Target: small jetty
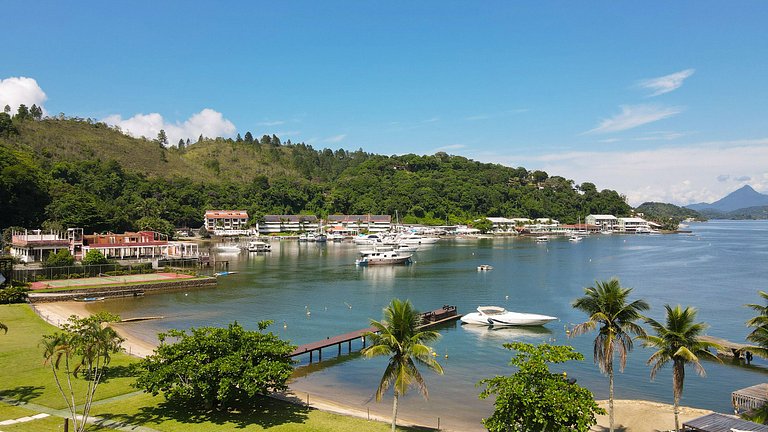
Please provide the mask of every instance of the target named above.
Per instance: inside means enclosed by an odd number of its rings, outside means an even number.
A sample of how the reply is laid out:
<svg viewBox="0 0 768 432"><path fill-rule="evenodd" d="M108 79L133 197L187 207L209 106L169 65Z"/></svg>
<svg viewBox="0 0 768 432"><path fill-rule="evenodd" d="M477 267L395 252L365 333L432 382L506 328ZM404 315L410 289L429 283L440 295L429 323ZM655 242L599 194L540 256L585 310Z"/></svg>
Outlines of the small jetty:
<svg viewBox="0 0 768 432"><path fill-rule="evenodd" d="M338 347L338 355L342 355L342 345L347 343L348 353L352 353L352 341L361 339L363 349L366 345L365 334L378 331L375 327L369 327L359 330L327 338L326 339L298 346L289 356L290 358L305 354L309 354L309 362L312 363L314 358L313 353L317 352L317 361L322 361L322 349L334 346ZM461 318L455 306L449 305L445 305L441 308L428 312L421 313L422 320L422 324L419 328L426 328Z"/></svg>
<svg viewBox="0 0 768 432"><path fill-rule="evenodd" d="M721 338L706 335L698 337L702 341L712 343L718 345L717 354L740 359L743 354L748 364L751 362L752 354L747 350L752 345L734 342Z"/></svg>
<svg viewBox="0 0 768 432"><path fill-rule="evenodd" d="M739 414L759 408L768 402L768 383L762 383L732 392L732 405L734 409L734 414Z"/></svg>
<svg viewBox="0 0 768 432"><path fill-rule="evenodd" d="M155 320L164 319L164 316L145 316L143 317L137 317L121 319L120 323L141 322L139 321Z"/></svg>

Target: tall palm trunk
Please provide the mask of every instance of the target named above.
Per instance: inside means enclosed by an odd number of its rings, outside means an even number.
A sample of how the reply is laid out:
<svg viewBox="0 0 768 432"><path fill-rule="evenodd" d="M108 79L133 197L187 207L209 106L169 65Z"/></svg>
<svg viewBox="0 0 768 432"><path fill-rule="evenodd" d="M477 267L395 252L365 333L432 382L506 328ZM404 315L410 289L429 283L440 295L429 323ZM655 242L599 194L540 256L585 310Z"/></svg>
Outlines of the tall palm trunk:
<svg viewBox="0 0 768 432"><path fill-rule="evenodd" d="M613 364L611 359L607 366L607 370L609 377L609 428L610 432L614 432L614 383Z"/></svg>
<svg viewBox="0 0 768 432"><path fill-rule="evenodd" d="M396 423L398 404L398 394L396 390L394 393L393 401L393 405L392 422L391 431L394 432L396 431Z"/></svg>
<svg viewBox="0 0 768 432"><path fill-rule="evenodd" d="M684 363L680 362L676 360L673 366L673 387L674 407L675 429L676 432L680 431L679 426L679 403L683 390L684 376L685 374Z"/></svg>

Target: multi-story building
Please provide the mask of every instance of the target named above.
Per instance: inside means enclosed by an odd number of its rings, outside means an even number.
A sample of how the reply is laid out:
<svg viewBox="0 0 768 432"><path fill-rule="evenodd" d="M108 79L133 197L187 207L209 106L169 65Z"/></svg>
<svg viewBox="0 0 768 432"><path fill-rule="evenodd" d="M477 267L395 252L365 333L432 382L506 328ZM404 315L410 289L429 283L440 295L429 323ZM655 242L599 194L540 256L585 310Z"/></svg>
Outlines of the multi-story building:
<svg viewBox="0 0 768 432"><path fill-rule="evenodd" d="M205 213L205 229L217 235L245 235L249 234L248 225L249 217L247 211L243 210L207 210Z"/></svg>
<svg viewBox="0 0 768 432"><path fill-rule="evenodd" d="M597 215L589 214L585 219L585 223L589 225L593 225L598 226L599 230L610 231L615 231L618 226L618 218L612 215L608 215L596 214Z"/></svg>
<svg viewBox="0 0 768 432"><path fill-rule="evenodd" d="M259 224L258 231L262 234L267 234L285 232L307 232L318 231L320 227L320 222L316 216L312 215L264 215L263 222Z"/></svg>
<svg viewBox="0 0 768 432"><path fill-rule="evenodd" d="M327 223L329 230L337 232L359 233L364 230L370 233L384 232L389 231L392 227L391 220L393 216L387 215L329 215L327 218Z"/></svg>

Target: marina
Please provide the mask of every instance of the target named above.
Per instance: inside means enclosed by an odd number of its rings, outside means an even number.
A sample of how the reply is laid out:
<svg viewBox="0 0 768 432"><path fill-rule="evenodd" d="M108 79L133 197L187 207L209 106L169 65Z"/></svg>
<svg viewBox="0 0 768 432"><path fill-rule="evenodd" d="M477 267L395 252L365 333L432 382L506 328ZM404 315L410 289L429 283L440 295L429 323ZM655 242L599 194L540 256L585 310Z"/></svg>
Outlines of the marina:
<svg viewBox="0 0 768 432"><path fill-rule="evenodd" d="M693 235L589 235L576 245L564 237L552 238L543 246L526 237L443 240L415 253L413 265L359 267L352 265L361 248L350 241L320 244L294 241L272 242L271 254L242 254L227 258L232 275L218 278L218 288L105 301L86 304L90 310L109 310L124 316L162 316L166 319L124 324L137 336L156 343L156 333L167 329L225 325L233 320L255 330L259 320L272 319L276 324L269 329L299 346L364 327L371 319L382 320L382 309L393 298L409 299L416 307L432 307L437 302L455 305L461 313L473 312L478 305L498 305L509 310L538 311L559 318L542 327L494 329L448 322L438 327L441 338L434 346L446 375L425 374L431 399L424 402L417 394L407 395L403 414L439 416L446 425L461 424L460 430L477 430L479 419L490 414L492 404L455 389L473 389L480 379L514 372L507 364L513 353L502 346L508 342L568 344L585 355L585 360L556 366L592 391L597 399L607 399L607 380L592 362L594 334L570 338L566 330L587 319L570 304L597 280L619 277L623 286L634 288L630 298L643 298L651 304L650 317L663 320L664 304L696 306L699 320L708 323L707 335L734 341L742 340L748 332L745 323L754 313L743 304L761 302L756 290L762 289L767 276L764 264L768 257L768 221L715 221L689 225ZM322 363L313 355L313 372L295 378L290 387L296 391L338 396L340 403L388 413L389 404L371 401L387 359L362 359L342 345L343 362L324 362L338 354L339 347L324 348ZM768 364L757 357L748 368L741 360L703 363L707 377L687 373L682 405L731 412L731 392L768 381ZM625 371L616 375L616 398L672 403L671 370L661 370L653 382L646 361L652 352L637 343L628 358ZM493 264L494 271L476 271L482 264ZM296 358L308 362L308 354Z"/></svg>

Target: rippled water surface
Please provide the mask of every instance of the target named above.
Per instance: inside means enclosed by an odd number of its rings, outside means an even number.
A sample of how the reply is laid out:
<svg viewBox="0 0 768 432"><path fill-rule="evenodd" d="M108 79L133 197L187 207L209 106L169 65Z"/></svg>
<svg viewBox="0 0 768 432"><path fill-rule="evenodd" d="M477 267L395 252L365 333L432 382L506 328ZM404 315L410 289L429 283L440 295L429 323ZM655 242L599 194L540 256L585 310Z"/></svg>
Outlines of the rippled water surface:
<svg viewBox="0 0 768 432"><path fill-rule="evenodd" d="M753 313L742 305L760 301L757 290L768 290L768 221L715 221L691 225L692 235L594 235L574 244L564 239L538 245L529 239L512 238L445 241L417 252L411 266L358 268L353 264L358 248L349 243L324 245L273 241L273 253L218 255L218 260L229 260L234 275L220 278L218 288L147 296L143 298L107 301L92 307L109 309L125 317L162 314L163 320L131 324L131 331L151 341L159 330L197 326L223 326L234 320L254 330L258 321L268 319L276 321L271 329L297 345L366 327L370 318L381 319L381 310L394 297L409 299L421 310L432 310L446 304L457 305L460 313L472 312L478 305L501 305L508 309L558 316L559 320L538 329L484 329L451 324L439 328L442 337L435 347L445 371L444 377L424 372L430 391L429 402L412 392L401 407L401 415L432 424L440 417L442 426L463 429L480 428L478 420L492 412L491 402L478 400L475 384L480 379L513 372L507 364L512 354L501 346L508 341L548 342L573 345L586 356L586 361L566 363L562 368L594 392L596 398L607 398L607 380L592 363L592 334L568 340L564 328L587 318L569 305L597 280L618 276L623 286L634 287L633 297L646 299L652 307L648 315L661 321L665 304L697 306L700 320L710 324L709 334L741 342L748 331L744 323ZM328 397L374 412L390 413L389 401L377 403L371 399L385 365L385 359L363 359L356 355L348 355L336 358L337 348L328 348L322 355L331 361L298 370L293 388L319 396ZM683 404L726 412L730 411L730 392L768 380L768 364L758 360L753 367L705 362L707 377L698 377L691 368L686 375ZM629 358L625 372L616 376L617 399L644 399L672 403L671 369L662 370L652 383L645 362L651 352L637 345ZM486 273L475 271L479 264L491 264L495 269Z"/></svg>

